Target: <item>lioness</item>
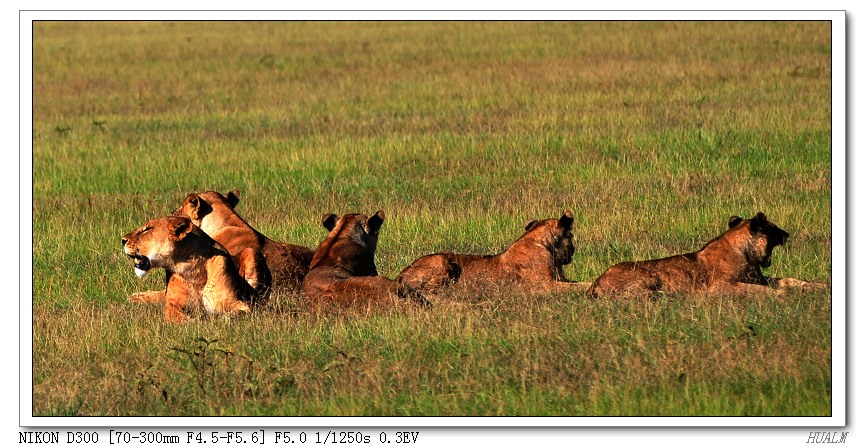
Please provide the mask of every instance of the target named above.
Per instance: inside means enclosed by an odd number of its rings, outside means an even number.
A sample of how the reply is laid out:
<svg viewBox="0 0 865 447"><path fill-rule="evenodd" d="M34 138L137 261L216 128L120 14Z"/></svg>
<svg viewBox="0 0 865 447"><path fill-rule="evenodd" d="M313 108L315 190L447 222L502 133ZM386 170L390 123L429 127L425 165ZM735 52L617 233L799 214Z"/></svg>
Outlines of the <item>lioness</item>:
<svg viewBox="0 0 865 447"><path fill-rule="evenodd" d="M656 292L677 293L688 293L699 292L712 294L735 295L766 293L778 293L773 287L795 287L818 288L829 287L823 283L811 283L791 278L782 279L766 278L761 269L771 266L771 256L774 248L785 243L790 235L768 220L764 213L758 212L755 217L746 220L738 216L730 217L727 231L709 242L701 249L695 252L654 260L620 263L609 268L591 285L588 294L593 297L622 296L650 296Z"/></svg>
<svg viewBox="0 0 865 447"><path fill-rule="evenodd" d="M314 306L387 306L403 300L408 296L401 291L397 282L378 275L374 257L380 230L385 218L384 211L380 211L369 217L362 214L346 214L339 218L334 214L325 215L321 224L330 232L317 249L310 265L310 270L304 279L301 295ZM429 304L420 296L412 296L412 300L424 304Z"/></svg>
<svg viewBox="0 0 865 447"><path fill-rule="evenodd" d="M494 286L507 287L516 286L528 291L564 291L571 290L584 291L590 284L567 281L562 267L572 262L574 250L572 227L574 216L569 210L558 219L532 220L525 225L525 233L501 253L493 255L473 255L445 252L427 255L416 260L398 275L396 280L407 289L417 292L432 293L441 290L443 286L456 282L471 286Z"/></svg>
<svg viewBox="0 0 865 447"><path fill-rule="evenodd" d="M136 276L143 277L153 268L164 268L169 275L164 296L165 309L164 315L165 321L182 322L190 319L184 311L199 307L209 314L217 313L234 314L247 312L257 292L240 275L232 258L224 248L186 218L170 216L149 221L139 228L122 237L123 251L133 260Z"/></svg>
<svg viewBox="0 0 865 447"><path fill-rule="evenodd" d="M314 251L306 247L273 241L253 228L235 212L234 208L239 201L240 193L236 188L224 196L214 190L196 194L189 194L173 214L188 217L206 233L222 244L237 260L244 277L252 284L256 275L266 274L265 270L272 276L272 288L290 291L298 291L308 270ZM254 263L254 251L259 251L263 254L267 269Z"/></svg>

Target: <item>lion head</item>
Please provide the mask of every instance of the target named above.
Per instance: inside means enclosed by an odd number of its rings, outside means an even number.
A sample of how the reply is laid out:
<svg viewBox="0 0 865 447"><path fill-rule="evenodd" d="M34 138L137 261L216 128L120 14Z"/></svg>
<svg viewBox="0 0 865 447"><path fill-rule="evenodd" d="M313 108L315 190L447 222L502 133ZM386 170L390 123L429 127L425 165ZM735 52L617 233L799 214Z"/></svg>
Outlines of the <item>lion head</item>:
<svg viewBox="0 0 865 447"><path fill-rule="evenodd" d="M175 216L187 217L197 226L201 227L206 224L204 221L205 217L212 215L217 215L221 216L234 214L234 208L239 203L240 191L236 189L231 191L225 196L215 191L207 191L200 193L193 193L188 195L184 200L179 207L174 210L172 214Z"/></svg>
<svg viewBox="0 0 865 447"><path fill-rule="evenodd" d="M541 242L550 252L553 256L555 264L559 266L570 264L572 261L575 249L573 239L572 226L574 219L573 215L570 211L566 211L559 219L533 220L528 222L525 227L526 234L523 237L533 238Z"/></svg>
<svg viewBox="0 0 865 447"><path fill-rule="evenodd" d="M789 234L767 219L766 215L762 212L758 212L753 218L746 220L738 216L731 216L728 222L729 231L737 235L739 239L744 240L744 255L764 269L771 265L771 257L773 249L777 246L785 244Z"/></svg>
<svg viewBox="0 0 865 447"><path fill-rule="evenodd" d="M323 217L322 225L330 232L317 249L310 265L310 269L323 265L339 265L353 271L355 275L377 275L373 259L379 236L379 231L385 219L384 211L379 211L369 217L363 214L347 214L340 217L334 214L328 214Z"/></svg>
<svg viewBox="0 0 865 447"><path fill-rule="evenodd" d="M122 237L122 241L124 253L134 261L134 271L138 277L143 278L153 267L171 268L178 243L190 233L198 230L188 218L173 216L169 216L148 221L142 226Z"/></svg>

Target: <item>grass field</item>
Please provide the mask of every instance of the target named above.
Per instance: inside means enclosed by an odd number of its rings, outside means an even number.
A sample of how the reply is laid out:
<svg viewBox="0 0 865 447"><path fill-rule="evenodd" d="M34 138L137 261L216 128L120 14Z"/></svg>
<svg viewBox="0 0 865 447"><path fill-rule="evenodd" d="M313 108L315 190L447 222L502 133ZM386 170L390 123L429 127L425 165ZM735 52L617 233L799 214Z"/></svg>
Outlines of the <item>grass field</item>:
<svg viewBox="0 0 865 447"><path fill-rule="evenodd" d="M590 301L576 294L527 297L512 294L438 297L432 309L375 314L290 312L296 297L280 296L245 319L202 319L182 327L163 323L160 308L127 303L130 293L161 287L160 273L138 281L120 248L120 236L149 219L170 213L190 191L241 189L240 215L272 239L313 247L327 234L319 223L323 213L387 212L376 256L380 273L391 278L420 255L446 249L470 253L497 253L522 234L524 222L574 212L575 257L565 271L572 280L591 281L613 263L693 251L723 231L730 214L752 217L759 210L792 235L787 246L775 251L770 276L831 280L831 49L829 22L430 22L186 23L38 22L33 27L33 415L700 415L823 416L831 414L831 296L827 292L744 298L667 297L652 301Z"/></svg>

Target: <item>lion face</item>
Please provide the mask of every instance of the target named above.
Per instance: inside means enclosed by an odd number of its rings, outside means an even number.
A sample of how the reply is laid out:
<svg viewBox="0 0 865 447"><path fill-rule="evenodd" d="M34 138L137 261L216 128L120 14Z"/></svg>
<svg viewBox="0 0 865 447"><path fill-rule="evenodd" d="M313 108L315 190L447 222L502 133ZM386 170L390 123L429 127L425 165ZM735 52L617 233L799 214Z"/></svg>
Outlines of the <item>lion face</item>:
<svg viewBox="0 0 865 447"><path fill-rule="evenodd" d="M322 222L323 225L329 232L328 238L341 239L346 239L366 248L371 252L376 251L379 232L385 217L384 212L381 210L369 217L362 214L347 214L341 217L331 214L325 215Z"/></svg>
<svg viewBox="0 0 865 447"><path fill-rule="evenodd" d="M328 214L323 217L322 224L329 232L325 239L318 246L310 264L310 274L315 269L321 267L338 267L349 272L354 276L377 276L377 270L374 260L380 229L384 220L384 214L382 210L370 217L362 214L348 214L338 217L334 214Z"/></svg>
<svg viewBox="0 0 865 447"><path fill-rule="evenodd" d="M170 268L172 255L178 242L184 238L193 228L192 222L188 218L173 216L169 216L149 221L137 229L123 236L122 241L124 253L134 261L134 271L139 278L145 277L150 270L155 267Z"/></svg>
<svg viewBox="0 0 865 447"><path fill-rule="evenodd" d="M573 239L572 226L574 219L573 215L570 211L566 211L559 219L550 219L539 221L534 220L527 223L525 229L527 234L532 233L531 235L542 241L552 254L556 265L566 265L571 263L575 249Z"/></svg>
<svg viewBox="0 0 865 447"><path fill-rule="evenodd" d="M771 257L774 247L785 244L789 234L767 219L764 213L758 212L753 218L746 220L738 216L732 216L729 220L728 225L731 231L742 233L746 237L747 241L745 251L747 256L757 262L761 267L766 268L771 267Z"/></svg>
<svg viewBox="0 0 865 447"><path fill-rule="evenodd" d="M173 211L172 215L189 218L196 226L202 227L203 219L215 210L223 209L228 210L233 210L239 201L240 192L236 189L231 191L225 196L215 191L205 191L207 192L189 194L184 200L178 208Z"/></svg>

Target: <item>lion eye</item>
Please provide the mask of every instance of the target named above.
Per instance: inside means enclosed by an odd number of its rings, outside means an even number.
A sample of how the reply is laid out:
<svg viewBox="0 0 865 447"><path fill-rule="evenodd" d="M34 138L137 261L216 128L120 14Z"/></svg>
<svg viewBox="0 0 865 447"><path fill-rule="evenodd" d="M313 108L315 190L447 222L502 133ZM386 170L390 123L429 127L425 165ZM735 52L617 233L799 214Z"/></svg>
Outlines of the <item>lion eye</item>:
<svg viewBox="0 0 865 447"><path fill-rule="evenodd" d="M151 227L146 227L140 231L142 232L140 233L144 233L151 230L153 228Z"/></svg>

